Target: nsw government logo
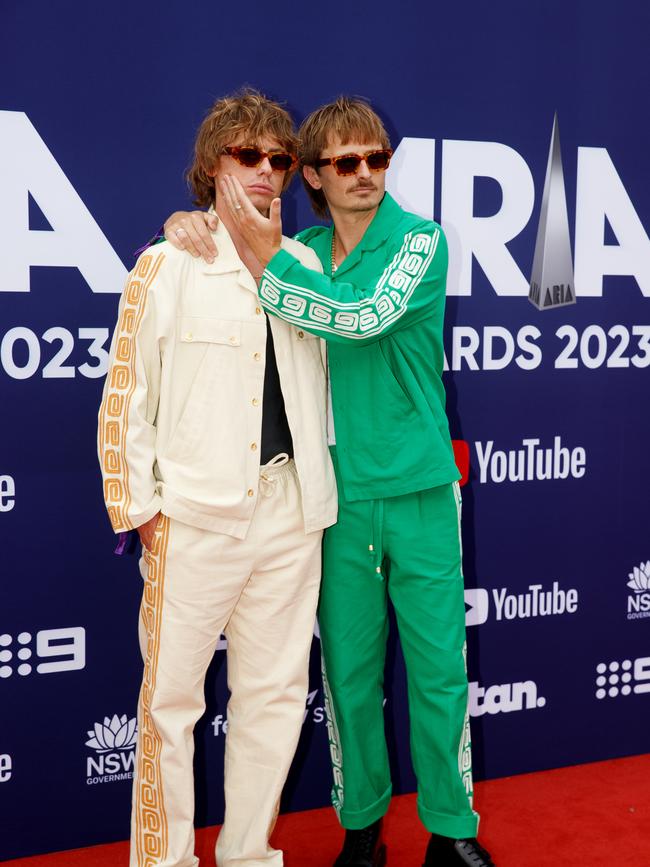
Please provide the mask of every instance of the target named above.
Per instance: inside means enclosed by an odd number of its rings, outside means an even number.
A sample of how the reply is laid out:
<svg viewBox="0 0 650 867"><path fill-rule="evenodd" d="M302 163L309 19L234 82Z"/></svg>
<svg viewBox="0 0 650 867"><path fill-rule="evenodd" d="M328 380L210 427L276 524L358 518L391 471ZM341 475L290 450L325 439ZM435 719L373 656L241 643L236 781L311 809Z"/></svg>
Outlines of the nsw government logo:
<svg viewBox="0 0 650 867"><path fill-rule="evenodd" d="M87 784L92 785L132 779L135 760L135 746L137 738L137 718L129 719L126 714L119 717L115 714L112 718L105 717L102 723L96 722L91 730L87 732L89 739L84 744L96 753L87 757L86 772Z"/></svg>
<svg viewBox="0 0 650 867"><path fill-rule="evenodd" d="M627 605L627 619L637 619L650 617L650 559L636 567L629 573L627 585L632 592L628 594Z"/></svg>

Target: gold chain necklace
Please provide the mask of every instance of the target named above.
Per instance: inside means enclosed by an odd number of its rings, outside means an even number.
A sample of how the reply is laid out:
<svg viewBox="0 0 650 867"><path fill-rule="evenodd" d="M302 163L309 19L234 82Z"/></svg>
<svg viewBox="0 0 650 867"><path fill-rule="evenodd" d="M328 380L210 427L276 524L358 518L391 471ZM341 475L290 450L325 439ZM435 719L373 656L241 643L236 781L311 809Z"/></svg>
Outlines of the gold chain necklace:
<svg viewBox="0 0 650 867"><path fill-rule="evenodd" d="M335 258L336 248L336 240L335 229L333 228L332 236L331 249L331 270L332 276L336 272L337 266Z"/></svg>

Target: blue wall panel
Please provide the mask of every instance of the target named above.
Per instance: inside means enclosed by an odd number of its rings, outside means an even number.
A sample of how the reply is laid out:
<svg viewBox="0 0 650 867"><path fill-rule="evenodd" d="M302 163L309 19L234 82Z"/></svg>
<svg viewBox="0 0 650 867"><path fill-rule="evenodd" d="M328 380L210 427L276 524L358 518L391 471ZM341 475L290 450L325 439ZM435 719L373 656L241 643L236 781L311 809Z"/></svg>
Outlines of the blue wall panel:
<svg viewBox="0 0 650 867"><path fill-rule="evenodd" d="M433 212L448 232L456 269L464 256L471 265L471 281L450 277L445 337L449 418L453 437L468 444L471 471L463 490L470 677L476 778L488 778L648 751L650 682L648 482L650 322L650 127L646 108L648 11L638 2L521 3L321 7L286 12L255 2L244 9L199 0L187 8L164 0L149 9L119 0L107 5L26 1L4 10L0 42L0 672L0 859L128 837L132 745L119 749L110 738L134 717L141 670L136 631L141 584L135 556L114 558L95 454L95 422L102 382L101 371L123 276L133 263L133 253L171 210L190 204L182 176L202 114L215 98L248 82L286 101L297 118L341 92L367 95L385 119L398 152L389 182L405 202ZM554 112L558 112L578 296L576 305L539 312L525 297L530 276ZM220 649L208 674L206 715L197 730L197 823L222 821L223 722L227 698L224 651ZM306 725L282 805L287 811L325 805L329 795L329 763L315 638ZM386 715L397 791L413 791L404 678L400 649L393 639L389 655ZM565 478L499 480L512 452L554 448L574 453L576 473ZM286 233L313 220L297 182L283 204ZM507 242L498 227L499 217L520 210L520 227ZM88 746L96 723L106 750ZM73 216L86 233L67 240ZM497 364L512 339L511 362ZM535 191L526 211L526 177ZM428 161L416 155L424 139ZM55 239L46 250L41 232Z"/></svg>

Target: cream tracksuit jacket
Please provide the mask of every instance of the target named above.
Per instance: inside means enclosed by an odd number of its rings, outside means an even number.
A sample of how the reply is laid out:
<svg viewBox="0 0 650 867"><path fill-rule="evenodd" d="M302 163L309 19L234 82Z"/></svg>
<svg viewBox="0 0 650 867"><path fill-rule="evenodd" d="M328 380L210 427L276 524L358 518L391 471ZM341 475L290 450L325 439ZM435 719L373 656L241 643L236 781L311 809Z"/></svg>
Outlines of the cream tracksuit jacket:
<svg viewBox="0 0 650 867"><path fill-rule="evenodd" d="M220 222L214 237L219 254L212 265L163 243L147 250L137 261L121 298L99 417L98 444L105 502L115 533L138 527L159 512L188 524L243 539L246 535L259 493L259 464L267 319L258 300L255 281L240 259L225 226ZM326 441L326 372L319 339L272 316L270 323L302 497L305 533L322 529L336 522L337 510L336 485ZM283 237L282 246L307 267L322 270L316 254L298 242Z"/></svg>

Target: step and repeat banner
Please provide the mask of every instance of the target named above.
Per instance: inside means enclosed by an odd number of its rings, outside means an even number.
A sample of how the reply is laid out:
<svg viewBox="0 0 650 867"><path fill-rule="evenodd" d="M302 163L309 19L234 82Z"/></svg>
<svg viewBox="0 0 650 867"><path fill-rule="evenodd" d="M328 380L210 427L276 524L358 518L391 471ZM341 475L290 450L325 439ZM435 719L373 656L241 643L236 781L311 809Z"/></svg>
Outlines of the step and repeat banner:
<svg viewBox="0 0 650 867"><path fill-rule="evenodd" d="M136 635L141 584L135 553L119 558L103 504L95 447L96 416L119 295L137 249L172 210L190 205L183 179L198 122L214 99L247 83L285 101L297 119L340 93L365 94L384 117L396 150L387 185L403 206L441 221L451 247L444 349L449 421L463 480L463 529L474 771L478 780L645 752L650 743L650 510L648 506L650 406L650 124L646 107L648 10L640 3L575 2L459 4L453 9L419 2L294 10L256 2L244 9L200 0L186 8L165 0L155 5L21 2L3 5L0 54L0 859L127 838L141 663ZM206 681L207 711L196 731L197 824L222 821L223 745L227 733L225 641L220 644ZM303 735L282 804L285 811L327 804L330 772L316 630ZM413 791L403 662L393 635L388 658L386 720L397 792ZM285 232L314 222L297 181L283 203Z"/></svg>

